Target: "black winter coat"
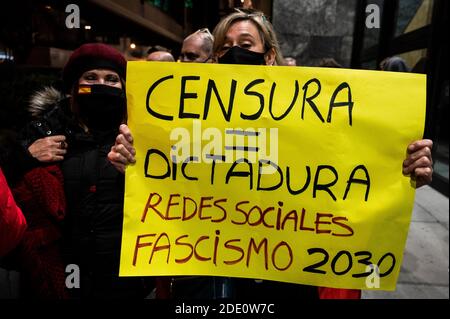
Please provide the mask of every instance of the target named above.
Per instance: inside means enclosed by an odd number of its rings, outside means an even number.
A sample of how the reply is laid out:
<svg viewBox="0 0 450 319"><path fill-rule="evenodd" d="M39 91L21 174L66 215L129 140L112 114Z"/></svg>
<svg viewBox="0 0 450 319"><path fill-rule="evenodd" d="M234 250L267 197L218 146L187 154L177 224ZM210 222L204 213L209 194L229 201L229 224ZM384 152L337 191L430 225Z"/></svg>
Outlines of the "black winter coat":
<svg viewBox="0 0 450 319"><path fill-rule="evenodd" d="M64 175L64 182L68 211L64 233L66 241L66 252L69 262L79 265L81 277L80 289L81 297L108 298L141 298L147 293L143 284L143 280L139 278L118 278L120 256L123 215L124 176L114 168L106 157L113 144L118 132L91 134L78 133L74 137L61 167Z"/></svg>

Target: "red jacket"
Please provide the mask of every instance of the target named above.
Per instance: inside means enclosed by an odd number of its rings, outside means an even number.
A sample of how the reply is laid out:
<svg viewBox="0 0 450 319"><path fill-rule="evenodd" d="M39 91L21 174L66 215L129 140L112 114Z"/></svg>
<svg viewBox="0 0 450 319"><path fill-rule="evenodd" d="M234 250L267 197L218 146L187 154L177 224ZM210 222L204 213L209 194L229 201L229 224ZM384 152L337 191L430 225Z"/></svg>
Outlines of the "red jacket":
<svg viewBox="0 0 450 319"><path fill-rule="evenodd" d="M12 189L15 199L22 209L27 222L28 227L23 236L21 244L16 248L19 268L21 272L22 294L25 298L54 299L62 299L68 297L65 288L65 271L60 249L61 234L60 224L65 215L66 205L64 193L62 173L58 165L48 165L35 168L27 172L20 181L16 183Z"/></svg>
<svg viewBox="0 0 450 319"><path fill-rule="evenodd" d="M0 170L0 257L4 256L16 246L21 240L27 226L25 218L20 208L17 206L1 169Z"/></svg>

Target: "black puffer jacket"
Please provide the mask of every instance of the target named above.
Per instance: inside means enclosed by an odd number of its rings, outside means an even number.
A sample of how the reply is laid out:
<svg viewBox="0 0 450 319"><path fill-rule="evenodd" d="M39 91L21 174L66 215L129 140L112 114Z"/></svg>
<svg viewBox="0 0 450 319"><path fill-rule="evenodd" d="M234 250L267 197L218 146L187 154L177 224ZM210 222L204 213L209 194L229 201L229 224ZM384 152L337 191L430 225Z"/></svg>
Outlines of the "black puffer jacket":
<svg viewBox="0 0 450 319"><path fill-rule="evenodd" d="M73 263L79 265L81 274L81 297L110 298L141 298L145 292L141 279L118 277L123 216L124 176L114 168L108 160L107 155L113 144L118 132L103 132L90 135L82 133L75 134L61 167L64 175L64 185L68 209L65 233L67 253Z"/></svg>

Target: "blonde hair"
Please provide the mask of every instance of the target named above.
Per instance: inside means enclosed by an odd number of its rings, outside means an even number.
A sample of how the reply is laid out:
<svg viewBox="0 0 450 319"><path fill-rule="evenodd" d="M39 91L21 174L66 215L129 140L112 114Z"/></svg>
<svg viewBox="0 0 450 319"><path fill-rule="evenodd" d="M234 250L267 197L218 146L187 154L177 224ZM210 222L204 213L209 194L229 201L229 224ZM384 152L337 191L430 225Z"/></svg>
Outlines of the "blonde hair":
<svg viewBox="0 0 450 319"><path fill-rule="evenodd" d="M213 32L214 39L213 52L216 59L225 42L226 35L232 24L236 23L236 22L249 20L257 27L266 53L269 49L273 49L275 53L275 57L276 65L283 65L284 61L274 29L272 25L261 11L252 11L246 12L238 9L234 9L237 11L226 16L218 23Z"/></svg>

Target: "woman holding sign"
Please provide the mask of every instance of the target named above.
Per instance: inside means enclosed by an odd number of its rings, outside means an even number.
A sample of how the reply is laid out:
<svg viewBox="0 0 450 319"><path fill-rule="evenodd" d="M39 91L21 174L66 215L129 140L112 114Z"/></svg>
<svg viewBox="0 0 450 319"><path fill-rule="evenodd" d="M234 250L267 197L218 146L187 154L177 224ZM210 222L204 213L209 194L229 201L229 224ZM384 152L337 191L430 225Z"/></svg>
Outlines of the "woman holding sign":
<svg viewBox="0 0 450 319"><path fill-rule="evenodd" d="M219 22L213 33L215 39L213 51L216 62L230 64L265 65L282 65L283 61L273 27L263 14L259 12L248 12L238 11L227 16ZM294 299L318 298L359 298L361 293L357 290L319 288L308 286L267 281L257 281L246 279L232 279L226 286L234 291L231 295L237 298L244 297L265 297ZM430 183L432 176L432 163L431 156L432 140L420 140L410 144L407 149L407 157L403 163L403 173L410 176L415 182L417 187ZM108 156L109 160L119 171L124 172L126 165L135 161L134 156L133 140L130 130L126 125L121 125L120 133Z"/></svg>

